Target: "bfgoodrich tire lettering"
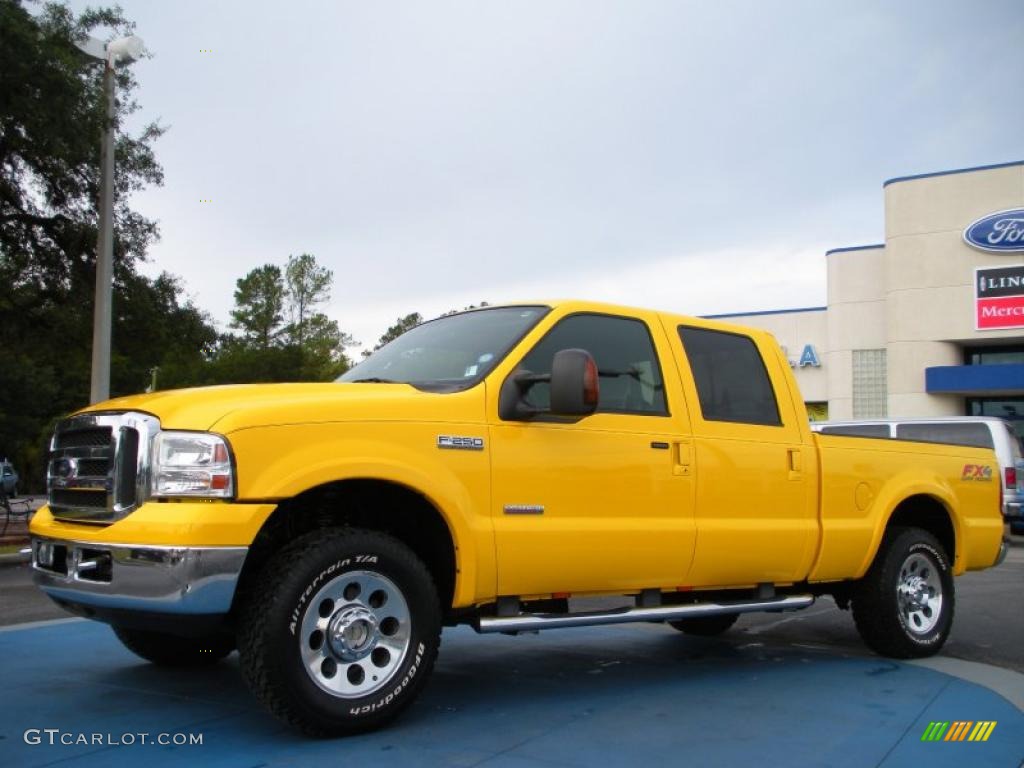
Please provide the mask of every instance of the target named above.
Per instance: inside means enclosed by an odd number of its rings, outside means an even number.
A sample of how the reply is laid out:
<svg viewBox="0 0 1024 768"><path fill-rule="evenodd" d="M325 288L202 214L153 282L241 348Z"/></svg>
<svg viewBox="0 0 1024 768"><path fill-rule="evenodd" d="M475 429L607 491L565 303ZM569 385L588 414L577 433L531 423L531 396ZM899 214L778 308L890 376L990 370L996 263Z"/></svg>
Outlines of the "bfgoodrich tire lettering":
<svg viewBox="0 0 1024 768"><path fill-rule="evenodd" d="M954 612L954 586L948 555L933 535L918 528L894 528L887 532L874 562L853 593L853 615L858 630L867 645L880 654L896 658L913 658L933 655L941 649L951 629Z"/></svg>
<svg viewBox="0 0 1024 768"><path fill-rule="evenodd" d="M310 533L287 546L267 563L240 614L239 646L243 676L254 694L279 718L306 733L319 736L351 734L377 728L397 716L418 695L432 669L440 641L440 606L433 580L422 562L404 544L383 533L354 529L327 529Z"/></svg>

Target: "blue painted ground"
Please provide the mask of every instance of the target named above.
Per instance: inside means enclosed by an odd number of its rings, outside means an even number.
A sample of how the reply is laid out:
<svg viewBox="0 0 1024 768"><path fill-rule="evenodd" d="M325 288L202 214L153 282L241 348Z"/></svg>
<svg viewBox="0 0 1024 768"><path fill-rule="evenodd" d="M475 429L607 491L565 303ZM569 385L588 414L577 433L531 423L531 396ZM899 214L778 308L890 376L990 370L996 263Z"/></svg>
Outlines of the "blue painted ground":
<svg viewBox="0 0 1024 768"><path fill-rule="evenodd" d="M205 768L329 764L412 766L765 766L1019 766L1024 758L1024 714L992 691L933 671L869 656L853 657L834 650L760 645L740 636L723 640L697 640L656 625L561 630L517 637L477 635L465 628L446 630L437 669L423 696L395 725L379 733L333 741L308 740L287 730L260 709L240 681L236 656L209 671L162 670L140 661L121 647L105 625L74 622L0 633L0 766L165 766L190 761ZM201 746L47 744L25 744L25 729L59 728L65 739L98 732L119 741L125 733L201 733ZM930 720L994 720L999 722L987 743L921 743L920 738Z"/></svg>

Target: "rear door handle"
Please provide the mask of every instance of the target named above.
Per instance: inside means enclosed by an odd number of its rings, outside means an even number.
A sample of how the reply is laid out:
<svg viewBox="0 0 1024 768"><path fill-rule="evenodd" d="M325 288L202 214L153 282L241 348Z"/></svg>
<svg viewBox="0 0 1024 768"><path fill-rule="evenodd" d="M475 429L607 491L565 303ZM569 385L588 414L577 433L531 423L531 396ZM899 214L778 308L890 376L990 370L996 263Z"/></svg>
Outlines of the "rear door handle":
<svg viewBox="0 0 1024 768"><path fill-rule="evenodd" d="M675 441L673 447L673 474L680 476L689 476L691 473L692 455L692 447L690 441Z"/></svg>
<svg viewBox="0 0 1024 768"><path fill-rule="evenodd" d="M788 480L800 480L802 477L802 448L787 448L788 472Z"/></svg>

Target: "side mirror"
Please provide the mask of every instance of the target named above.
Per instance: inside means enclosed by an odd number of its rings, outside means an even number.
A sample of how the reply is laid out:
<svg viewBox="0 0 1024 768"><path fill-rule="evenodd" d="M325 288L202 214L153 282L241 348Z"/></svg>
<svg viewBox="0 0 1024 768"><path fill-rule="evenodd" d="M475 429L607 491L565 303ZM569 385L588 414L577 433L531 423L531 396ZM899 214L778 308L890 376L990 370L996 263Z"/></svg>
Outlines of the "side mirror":
<svg viewBox="0 0 1024 768"><path fill-rule="evenodd" d="M553 415L584 416L595 413L599 400L599 377L596 362L589 352L581 349L565 349L556 353L553 358L550 385L550 410Z"/></svg>
<svg viewBox="0 0 1024 768"><path fill-rule="evenodd" d="M551 374L535 374L523 368L510 374L503 384L499 396L499 415L503 420L518 421L527 421L539 416L583 417L595 413L599 400L599 379L597 365L593 358L587 351L580 349L564 349L553 355ZM550 407L541 409L527 404L527 394L532 386L539 383L549 384Z"/></svg>

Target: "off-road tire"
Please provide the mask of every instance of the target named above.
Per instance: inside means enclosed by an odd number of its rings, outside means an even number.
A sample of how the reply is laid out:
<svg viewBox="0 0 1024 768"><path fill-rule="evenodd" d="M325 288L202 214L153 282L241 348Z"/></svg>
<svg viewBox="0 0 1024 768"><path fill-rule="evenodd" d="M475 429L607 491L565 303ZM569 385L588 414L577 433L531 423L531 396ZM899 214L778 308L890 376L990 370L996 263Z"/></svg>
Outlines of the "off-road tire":
<svg viewBox="0 0 1024 768"><path fill-rule="evenodd" d="M422 561L402 541L378 532L352 528L331 528L314 531L291 542L266 563L241 607L239 626L239 646L242 674L250 690L277 718L308 735L324 737L353 734L379 728L399 715L419 694L431 673L440 645L441 607L434 581ZM374 595L386 593L384 606L374 606ZM350 636L338 629L347 625L354 634ZM376 654L386 653L383 667Z"/></svg>
<svg viewBox="0 0 1024 768"><path fill-rule="evenodd" d="M668 622L673 628L690 635L706 637L718 636L729 630L739 618L739 613L727 613L675 620Z"/></svg>
<svg viewBox="0 0 1024 768"><path fill-rule="evenodd" d="M114 633L126 648L138 656L157 665L171 667L208 666L216 663L231 653L235 647L234 638L229 635L221 634L204 637L182 637L164 633L152 632L113 626Z"/></svg>
<svg viewBox="0 0 1024 768"><path fill-rule="evenodd" d="M866 645L879 654L895 658L919 658L933 655L941 649L951 629L955 605L954 584L948 555L936 538L923 529L895 527L887 531L874 561L866 574L853 588L852 610L856 627ZM938 609L925 606L914 612L901 596L900 587L914 584L915 578L923 591L932 593L932 603L936 592L941 599Z"/></svg>

